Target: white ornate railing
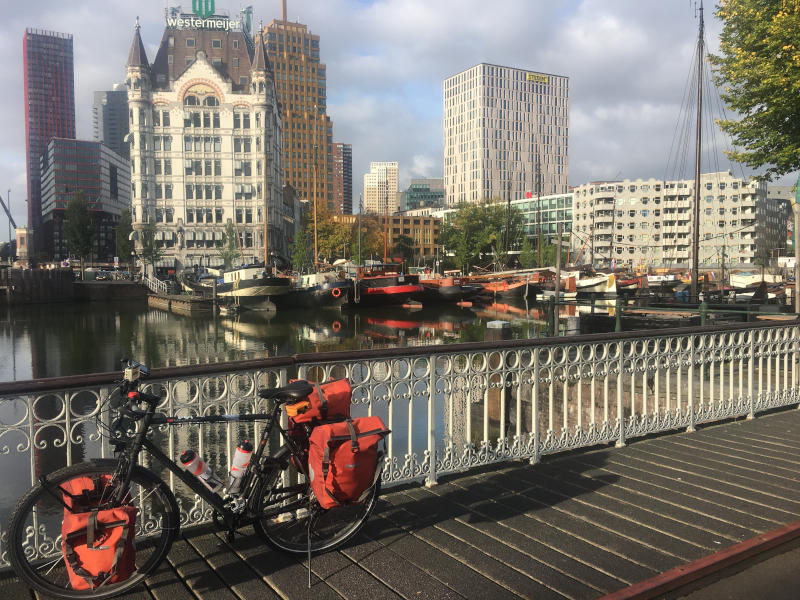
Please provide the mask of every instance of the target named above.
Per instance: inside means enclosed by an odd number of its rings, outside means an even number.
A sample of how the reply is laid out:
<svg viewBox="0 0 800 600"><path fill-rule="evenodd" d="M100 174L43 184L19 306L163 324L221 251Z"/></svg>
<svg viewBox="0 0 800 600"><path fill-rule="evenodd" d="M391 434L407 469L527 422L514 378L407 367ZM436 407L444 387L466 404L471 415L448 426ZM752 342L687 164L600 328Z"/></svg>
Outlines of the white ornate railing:
<svg viewBox="0 0 800 600"><path fill-rule="evenodd" d="M160 280L154 277L143 276L142 282L154 293L167 294L167 286L166 282Z"/></svg>
<svg viewBox="0 0 800 600"><path fill-rule="evenodd" d="M162 397L161 411L182 415L248 412L265 410L256 393L257 387L280 385L297 376L317 381L348 376L353 386L353 416L380 415L390 428L388 468L383 473L387 485L422 479L433 485L440 475L509 459L527 459L535 463L544 454L611 442L621 445L629 438L678 429L693 430L697 424L755 413L800 402L800 337L797 324L745 325L560 338L304 355L277 359L154 370L148 386ZM106 402L114 390L113 374L0 384L0 473L5 481L0 497L0 527L4 527L14 503L41 474L87 458L111 455L101 429L110 417ZM222 476L227 472L228 458L240 439L258 437L257 425L229 424L165 428L154 432L154 439L174 458L186 447L195 448ZM211 510L164 470L181 504L182 525L198 524L211 518ZM0 567L7 565L4 531L0 540Z"/></svg>

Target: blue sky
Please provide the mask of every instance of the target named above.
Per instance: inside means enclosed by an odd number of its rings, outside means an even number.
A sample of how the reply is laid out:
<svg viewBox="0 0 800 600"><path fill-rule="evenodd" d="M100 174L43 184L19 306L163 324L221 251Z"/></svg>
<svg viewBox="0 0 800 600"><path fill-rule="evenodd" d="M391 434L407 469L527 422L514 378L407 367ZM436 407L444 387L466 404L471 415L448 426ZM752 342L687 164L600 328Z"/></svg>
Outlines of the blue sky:
<svg viewBox="0 0 800 600"><path fill-rule="evenodd" d="M401 188L413 177L442 177L442 82L447 77L483 61L569 76L570 80L570 184L618 177L664 177L697 36L694 1L678 0L287 0L289 20L298 20L321 38L321 58L328 68L328 112L334 123L334 140L353 144L354 195L358 196L369 161L399 161ZM92 94L121 81L137 15L149 56L152 60L164 29L165 0L59 0L39 0L6 6L0 28L0 75L2 127L0 131L0 188L4 197L10 187L14 218L25 222L25 151L22 60L22 38L26 26L74 34L77 137L90 140ZM254 23L280 17L281 0L235 2L216 0L216 8L237 12L242 5L255 4ZM713 16L713 2L706 2L706 41L713 52L721 25ZM706 164L740 173L741 169L720 156L728 145L718 133L717 146L708 150L719 158ZM5 215L0 218L0 240L7 239ZM787 176L780 183L794 183L796 176ZM190 10L191 0L183 0L184 9Z"/></svg>

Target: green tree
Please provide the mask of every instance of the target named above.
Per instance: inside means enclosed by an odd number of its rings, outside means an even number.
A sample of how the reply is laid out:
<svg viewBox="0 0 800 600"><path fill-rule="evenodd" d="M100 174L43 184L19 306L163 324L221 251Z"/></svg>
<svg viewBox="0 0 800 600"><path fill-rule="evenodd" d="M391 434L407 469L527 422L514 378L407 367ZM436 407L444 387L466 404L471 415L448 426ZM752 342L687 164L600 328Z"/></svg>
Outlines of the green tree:
<svg viewBox="0 0 800 600"><path fill-rule="evenodd" d="M70 253L78 256L80 260L81 278L84 279L85 260L92 250L93 234L92 220L89 213L88 204L82 191L76 191L67 205L64 224L64 229L67 247Z"/></svg>
<svg viewBox="0 0 800 600"><path fill-rule="evenodd" d="M513 249L521 240L523 228L523 215L513 206L508 213L508 208L504 203L486 204L470 204L461 204L455 213L442 225L439 236L439 240L444 249L445 253L454 255L456 265L467 273L474 266L495 262L502 267L506 266L505 245L507 225L509 232L509 249Z"/></svg>
<svg viewBox="0 0 800 600"><path fill-rule="evenodd" d="M307 223L303 223L297 229L296 234L290 246L292 265L294 269L301 272L306 268L313 264L312 256L313 252L313 240L309 244L309 238L306 231Z"/></svg>
<svg viewBox="0 0 800 600"><path fill-rule="evenodd" d="M228 220L225 230L223 234L223 238L216 246L218 253L226 268L232 267L234 262L241 256L238 246L237 234L232 222Z"/></svg>
<svg viewBox="0 0 800 600"><path fill-rule="evenodd" d="M770 180L800 168L800 82L800 7L796 1L774 0L720 0L716 15L724 24L720 39L720 54L709 57L714 68L716 84L725 91L721 96L729 108L741 118L720 120L719 124L723 131L729 133L740 150L735 150L728 153L732 159L754 168L767 167L764 178Z"/></svg>
<svg viewBox="0 0 800 600"><path fill-rule="evenodd" d="M143 260L146 264L150 264L153 268L153 275L155 272L155 265L163 257L163 249L158 243L156 239L156 227L154 221L149 221L145 226L141 232L141 240L142 246L141 255Z"/></svg>
<svg viewBox="0 0 800 600"><path fill-rule="evenodd" d="M376 215L368 214L363 214L361 220L361 260L359 261L357 256L359 240L358 223L358 218L352 228L350 234L356 259L359 262L363 264L365 260L372 258L378 258L382 259L384 246L384 220Z"/></svg>
<svg viewBox="0 0 800 600"><path fill-rule="evenodd" d="M130 239L130 234L132 230L131 210L126 208L122 210L120 218L115 229L116 254L120 261L132 261L133 242ZM131 264L131 271L134 269Z"/></svg>
<svg viewBox="0 0 800 600"><path fill-rule="evenodd" d="M519 259L520 265L524 268L532 268L536 263L537 256L533 249L531 242L527 235L524 237L520 251Z"/></svg>
<svg viewBox="0 0 800 600"><path fill-rule="evenodd" d="M401 256L405 262L409 264L413 262L414 254L414 240L410 237L404 234L402 234L396 239L392 249L393 256Z"/></svg>

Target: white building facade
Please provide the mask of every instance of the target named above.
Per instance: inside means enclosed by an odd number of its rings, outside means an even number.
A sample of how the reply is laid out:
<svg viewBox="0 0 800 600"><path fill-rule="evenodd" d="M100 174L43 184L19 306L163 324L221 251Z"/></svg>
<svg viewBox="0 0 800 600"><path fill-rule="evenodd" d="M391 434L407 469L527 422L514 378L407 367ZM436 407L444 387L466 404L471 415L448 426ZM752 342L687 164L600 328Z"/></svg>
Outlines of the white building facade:
<svg viewBox="0 0 800 600"><path fill-rule="evenodd" d="M220 15L202 21L189 15L170 16L162 40L152 67L147 60L137 27L127 66L127 77L130 129L132 212L134 230L141 232L151 221L156 227L156 237L164 256L159 266L181 268L193 265L218 266L222 262L217 249L229 223L233 225L243 263L262 262L269 255L289 256L288 244L294 235L294 209L284 199L281 119L274 86L274 79L261 36L252 39L242 25Z"/></svg>
<svg viewBox="0 0 800 600"><path fill-rule="evenodd" d="M364 208L365 212L381 214L394 214L398 209L399 185L399 168L397 162L370 162L370 171L364 175Z"/></svg>
<svg viewBox="0 0 800 600"><path fill-rule="evenodd" d="M586 183L573 188L573 223L572 250L577 253L583 247L583 263L591 263L596 267L607 266L691 268L692 257L694 180L667 181L654 179ZM786 245L786 218L779 201L767 197L766 184L734 177L729 171L701 174L699 240L699 266L710 268L742 266L751 266L763 260L767 265Z"/></svg>
<svg viewBox="0 0 800 600"><path fill-rule="evenodd" d="M569 177L569 77L482 63L446 79L443 85L445 205L452 207L463 202L480 202L493 199L503 200L522 197L525 191L533 189L541 196L567 193Z"/></svg>

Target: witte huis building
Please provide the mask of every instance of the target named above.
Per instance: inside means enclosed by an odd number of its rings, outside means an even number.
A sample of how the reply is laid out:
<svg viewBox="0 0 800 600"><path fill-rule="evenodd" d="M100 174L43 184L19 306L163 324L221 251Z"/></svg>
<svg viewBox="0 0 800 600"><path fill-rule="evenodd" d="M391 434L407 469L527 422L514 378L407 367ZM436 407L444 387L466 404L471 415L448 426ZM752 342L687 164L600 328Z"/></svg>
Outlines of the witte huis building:
<svg viewBox="0 0 800 600"><path fill-rule="evenodd" d="M274 78L261 35L250 37L249 12L244 11L239 20L218 14L205 18L171 9L167 13L164 33L154 61L149 64L137 25L127 64L127 82L130 126L131 190L133 228L141 232L149 222L155 222L157 239L164 252L160 266L181 268L192 265L215 266L222 263L217 248L229 222L234 226L243 262L263 261L266 254L288 256L288 242L294 236L293 210L282 194L282 147L281 118L274 88ZM265 252L265 231L268 244Z"/></svg>

